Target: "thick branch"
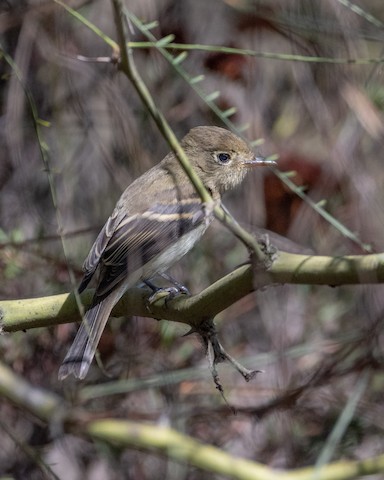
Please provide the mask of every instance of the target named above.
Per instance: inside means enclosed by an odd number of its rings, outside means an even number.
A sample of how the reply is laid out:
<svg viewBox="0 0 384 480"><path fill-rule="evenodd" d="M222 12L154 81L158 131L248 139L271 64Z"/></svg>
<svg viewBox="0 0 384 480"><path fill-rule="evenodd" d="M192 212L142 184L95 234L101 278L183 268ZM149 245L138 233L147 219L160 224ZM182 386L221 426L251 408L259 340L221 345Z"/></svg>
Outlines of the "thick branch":
<svg viewBox="0 0 384 480"><path fill-rule="evenodd" d="M131 288L113 310L113 316L134 315L176 321L193 326L197 325L203 320L214 316L254 290L263 286L288 283L337 286L342 285L384 283L384 254L336 257L299 255L281 252L269 270L255 273L250 265L244 265L222 278L198 294L190 297L182 295L164 305L155 304L148 308L147 299L152 292L145 288ZM0 327L3 332L9 332L81 320L73 292L68 294L32 299L13 300L0 302ZM85 307L90 304L93 292L89 289L80 297Z"/></svg>

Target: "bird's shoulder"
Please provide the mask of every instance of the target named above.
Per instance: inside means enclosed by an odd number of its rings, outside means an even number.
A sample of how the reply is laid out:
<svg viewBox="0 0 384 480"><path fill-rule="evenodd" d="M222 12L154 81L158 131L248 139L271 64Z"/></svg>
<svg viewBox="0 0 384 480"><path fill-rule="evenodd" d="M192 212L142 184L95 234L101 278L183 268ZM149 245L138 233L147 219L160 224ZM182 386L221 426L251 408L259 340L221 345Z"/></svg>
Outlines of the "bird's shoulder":
<svg viewBox="0 0 384 480"><path fill-rule="evenodd" d="M154 205L159 204L173 203L179 200L196 196L195 190L193 186L187 178L177 160L171 161L166 157L162 162L154 166L139 177L128 186L122 194L112 214L116 219L116 223L122 220L126 215L141 214L149 209Z"/></svg>

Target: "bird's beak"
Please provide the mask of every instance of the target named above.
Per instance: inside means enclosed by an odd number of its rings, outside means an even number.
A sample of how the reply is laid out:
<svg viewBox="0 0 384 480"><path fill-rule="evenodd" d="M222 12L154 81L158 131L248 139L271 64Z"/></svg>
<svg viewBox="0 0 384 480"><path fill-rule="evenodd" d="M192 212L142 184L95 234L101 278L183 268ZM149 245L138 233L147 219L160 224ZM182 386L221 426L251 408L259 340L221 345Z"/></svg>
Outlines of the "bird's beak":
<svg viewBox="0 0 384 480"><path fill-rule="evenodd" d="M267 159L263 157L259 156L255 156L252 160L248 160L243 162L244 165L247 166L276 166L277 164L278 163L274 160Z"/></svg>

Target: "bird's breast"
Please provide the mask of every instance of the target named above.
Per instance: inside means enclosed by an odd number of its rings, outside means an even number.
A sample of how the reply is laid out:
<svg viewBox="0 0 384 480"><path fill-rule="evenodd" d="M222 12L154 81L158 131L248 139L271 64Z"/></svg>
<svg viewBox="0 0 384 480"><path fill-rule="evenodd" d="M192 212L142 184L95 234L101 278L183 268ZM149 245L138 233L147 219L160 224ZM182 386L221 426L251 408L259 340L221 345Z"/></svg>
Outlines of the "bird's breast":
<svg viewBox="0 0 384 480"><path fill-rule="evenodd" d="M161 273L165 271L182 258L187 253L192 249L195 244L202 236L208 227L208 223L203 222L192 230L182 236L170 245L163 251L157 255L142 267L141 277L144 279L149 279L157 273Z"/></svg>

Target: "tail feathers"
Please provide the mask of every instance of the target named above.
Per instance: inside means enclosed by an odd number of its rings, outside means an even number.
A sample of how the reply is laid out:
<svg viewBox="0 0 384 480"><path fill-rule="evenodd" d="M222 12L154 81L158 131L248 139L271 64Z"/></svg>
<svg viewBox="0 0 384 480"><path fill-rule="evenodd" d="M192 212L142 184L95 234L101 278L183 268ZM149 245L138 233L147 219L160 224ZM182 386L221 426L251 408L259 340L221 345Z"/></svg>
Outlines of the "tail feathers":
<svg viewBox="0 0 384 480"><path fill-rule="evenodd" d="M71 346L65 357L63 362L59 370L58 377L61 381L71 374L80 379L84 379L88 372L97 348L101 336L110 315L112 309L116 302L115 295L111 294L99 303L95 303L86 313L81 325Z"/></svg>

